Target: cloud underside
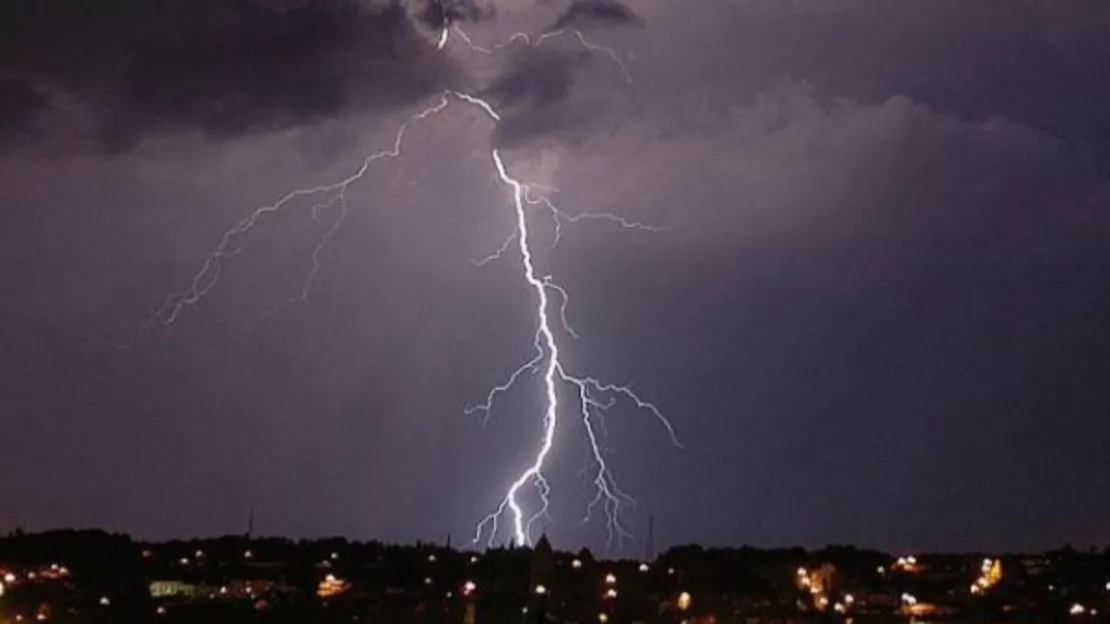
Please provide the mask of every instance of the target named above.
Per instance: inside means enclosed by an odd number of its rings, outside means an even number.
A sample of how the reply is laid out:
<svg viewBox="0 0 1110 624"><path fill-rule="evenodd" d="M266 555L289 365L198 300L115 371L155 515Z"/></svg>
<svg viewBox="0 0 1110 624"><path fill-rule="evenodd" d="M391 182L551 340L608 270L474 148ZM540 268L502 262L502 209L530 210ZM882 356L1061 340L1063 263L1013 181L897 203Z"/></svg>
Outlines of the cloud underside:
<svg viewBox="0 0 1110 624"><path fill-rule="evenodd" d="M688 116L678 132L667 119L650 120L606 140L604 160L612 161L614 152L622 157L620 170L587 157L564 162L564 174L600 192L591 201L599 205L661 207L656 221L668 222L698 238L689 245L703 252L722 247L779 255L782 268L803 267L807 277L833 283L893 279L913 267L983 266L987 263L1017 266L1052 253L1075 254L1095 253L1096 232L1110 224L1103 206L1110 204L1110 191L1095 157L1045 132L1003 119L969 121L934 110L904 95L873 103L824 100L805 82L784 81L726 112L702 114L698 129L691 128ZM697 224L689 224L683 214L696 212Z"/></svg>
<svg viewBox="0 0 1110 624"><path fill-rule="evenodd" d="M398 3L330 0L308 3L285 2L172 0L156 3L122 0L103 10L88 10L74 3L15 1L0 9L0 55L7 59L0 68L0 89L22 95L8 106L26 128L52 113L91 119L81 131L96 135L111 149L127 149L150 132L195 128L216 139L295 125L353 110L404 106L455 82L460 72L441 54L437 54L407 8Z"/></svg>
<svg viewBox="0 0 1110 624"><path fill-rule="evenodd" d="M36 136L93 137L111 152L129 151L146 136L166 132L198 130L212 140L306 124L360 110L387 109L414 104L440 89L460 86L468 77L434 42L438 30L455 23L487 21L495 17L494 5L482 0L324 0L315 2L266 0L169 0L155 4L138 0L119 0L101 11L58 0L15 0L0 7L0 117L6 145ZM582 112L563 110L576 76L591 55L584 50L567 52L558 40L540 49L521 43L506 51L502 70L485 92L506 109L506 121L494 138L499 144L512 145L568 127ZM577 0L558 17L556 26L615 25L638 23L639 18L626 7L613 1Z"/></svg>
<svg viewBox="0 0 1110 624"><path fill-rule="evenodd" d="M643 21L631 8L624 4L615 0L574 0L553 23L552 30L573 27L582 27L592 25L609 26L642 25Z"/></svg>

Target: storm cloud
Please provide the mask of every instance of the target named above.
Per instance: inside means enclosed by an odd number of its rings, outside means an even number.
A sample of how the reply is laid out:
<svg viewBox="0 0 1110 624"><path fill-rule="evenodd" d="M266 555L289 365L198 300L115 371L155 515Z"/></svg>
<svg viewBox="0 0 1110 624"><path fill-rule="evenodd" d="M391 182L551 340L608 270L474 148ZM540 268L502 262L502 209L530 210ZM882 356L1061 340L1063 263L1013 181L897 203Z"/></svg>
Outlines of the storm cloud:
<svg viewBox="0 0 1110 624"><path fill-rule="evenodd" d="M574 122L576 110L568 105L576 79L582 69L595 58L588 52L537 48L527 45L514 46L504 68L484 94L497 104L503 118L494 130L494 144L506 147L518 145L534 137L568 129Z"/></svg>
<svg viewBox="0 0 1110 624"><path fill-rule="evenodd" d="M477 0L425 0L423 6L416 13L418 20L429 28L440 28L462 22L480 22L494 18L496 14L496 6L489 3L482 3Z"/></svg>
<svg viewBox="0 0 1110 624"><path fill-rule="evenodd" d="M0 129L10 138L0 156L0 293L0 394L6 401L0 448L0 486L8 498L0 528L95 524L155 537L236 531L253 506L266 533L415 540L463 534L498 501L509 468L524 465L542 415L530 390L508 397L486 426L460 414L530 356L536 329L514 248L481 268L473 266L514 233L510 198L490 166L490 131L512 174L544 184L567 213L610 211L661 230L628 232L604 220L565 222L556 248L547 211L531 210L537 267L571 293L566 315L581 339L566 342L567 365L629 382L668 414L687 450L671 453L667 436L641 414L614 405L605 442L622 489L642 501L626 518L641 529L653 513L658 543L809 545L852 542L907 552L926 549L1028 550L1109 542L1110 501L1090 496L1110 481L1107 379L1110 368L1110 4L1039 1L640 0L632 5L646 28L598 28L588 36L626 59L635 84L626 84L608 59L567 36L481 55L454 38L441 52L433 49L446 13L426 13L427 3L121 1L104 4L19 0L0 4ZM125 351L84 349L93 337L131 328L189 281L227 228L294 188L343 180L370 151L391 147L398 126L442 84L456 81L492 99L504 114L501 125L459 103L408 128L401 158L380 161L349 191L346 221L314 256L335 212L314 213L308 201L262 219L203 302L150 344ZM494 18L465 25L477 44L492 47L512 33L628 23L610 3L503 0ZM604 544L604 526L577 523L588 502L574 430L568 425L549 479L556 491L548 533L558 547ZM35 136L66 132L112 141L117 150L32 150ZM319 268L309 303L275 307L297 294L312 269Z"/></svg>
<svg viewBox="0 0 1110 624"><path fill-rule="evenodd" d="M110 149L130 149L140 138L157 131L198 129L214 139L298 125L352 111L404 106L452 83L458 75L449 60L436 54L401 3L328 0L315 2L201 1L183 0L155 3L121 0L97 9L59 0L36 2L17 0L0 7L0 72L18 93L47 94L25 100L17 112L26 120L51 113L64 117L76 110L92 120L81 131L97 134ZM68 101L52 110L52 102Z"/></svg>
<svg viewBox="0 0 1110 624"><path fill-rule="evenodd" d="M608 27L624 25L643 25L643 20L629 7L618 0L574 0L553 23L552 28L554 30L570 27L580 27L588 25L596 25Z"/></svg>

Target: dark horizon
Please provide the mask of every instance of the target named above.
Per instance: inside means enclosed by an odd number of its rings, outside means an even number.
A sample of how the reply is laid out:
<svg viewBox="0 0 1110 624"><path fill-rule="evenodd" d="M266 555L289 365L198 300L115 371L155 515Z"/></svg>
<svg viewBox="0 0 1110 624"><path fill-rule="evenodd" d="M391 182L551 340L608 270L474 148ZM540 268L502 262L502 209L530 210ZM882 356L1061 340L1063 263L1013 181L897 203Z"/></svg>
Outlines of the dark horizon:
<svg viewBox="0 0 1110 624"><path fill-rule="evenodd" d="M600 552L608 537L604 503L636 499L619 514L638 551L652 513L657 544L865 544L888 551L1043 551L1063 545L1109 545L1110 392L1110 6L1031 0L852 1L668 0L233 0L111 0L102 6L64 0L11 0L0 4L0 450L0 529L100 525L153 537L234 532L256 508L259 530L276 534L374 536L392 543L445 535L468 541L540 452L547 398L541 365L485 412L470 410L537 352L539 291L546 294L562 374L628 385L660 414L598 389L590 420L611 476L589 522L582 522L600 486L574 383L557 378L558 421L544 469L552 506L533 532ZM293 199L242 235L227 232L292 190L342 181L371 153L392 148L400 125L443 98L445 108L407 126L399 157L376 160L349 188ZM538 201L523 206L538 288L526 279L512 192L491 159L495 147L508 172L564 210L557 247L555 214ZM539 512L542 483L521 479L522 519ZM492 114L444 89L488 99ZM221 248L219 282L202 269ZM513 533L510 505L495 542ZM558 24L572 30L539 41Z"/></svg>
<svg viewBox="0 0 1110 624"><path fill-rule="evenodd" d="M595 549L578 544L564 545L543 534L536 538L547 538L554 552L571 555L587 550L596 561L627 562L649 562L675 552L692 550L738 552L749 550L766 553L804 552L808 554L844 551L873 555L880 554L894 559L907 555L919 558L956 556L961 557L995 556L1008 558L1069 553L1085 556L1110 557L1110 545L1082 545L1069 542L1041 550L1020 551L978 549L962 550L889 550L865 544L831 543L818 545L790 544L773 545L744 543L728 544L703 544L694 542L656 545L654 557L646 557L643 543L622 550L601 548ZM341 535L300 536L234 533L154 538L97 527L64 527L27 531L17 528L0 535L0 541L17 537L36 540L61 536L110 537L124 538L135 545L150 546L184 545L227 541L262 544L282 542L317 545L341 542L351 545L379 545L385 548L416 549L422 548L460 553L471 553L535 548L507 542L488 547L484 544L475 546L466 540L459 541L452 535L450 545L443 535L438 539L416 539L406 542L396 542L369 537L357 538Z"/></svg>

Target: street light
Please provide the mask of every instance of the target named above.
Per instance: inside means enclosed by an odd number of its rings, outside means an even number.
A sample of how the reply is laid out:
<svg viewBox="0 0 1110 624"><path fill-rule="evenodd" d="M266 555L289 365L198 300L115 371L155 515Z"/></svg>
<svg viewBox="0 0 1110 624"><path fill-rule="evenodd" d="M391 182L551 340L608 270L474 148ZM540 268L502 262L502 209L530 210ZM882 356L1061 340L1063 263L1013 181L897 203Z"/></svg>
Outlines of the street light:
<svg viewBox="0 0 1110 624"><path fill-rule="evenodd" d="M676 602L678 607L680 611L685 611L689 609L692 603L692 599L691 595L687 592L684 591L679 594Z"/></svg>

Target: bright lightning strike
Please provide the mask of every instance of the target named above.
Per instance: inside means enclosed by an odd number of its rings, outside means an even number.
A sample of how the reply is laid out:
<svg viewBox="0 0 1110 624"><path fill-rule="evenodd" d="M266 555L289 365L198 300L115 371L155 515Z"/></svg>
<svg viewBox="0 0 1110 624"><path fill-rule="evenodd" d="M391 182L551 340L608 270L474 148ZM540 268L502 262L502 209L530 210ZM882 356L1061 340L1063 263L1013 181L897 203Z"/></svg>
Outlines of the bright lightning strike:
<svg viewBox="0 0 1110 624"><path fill-rule="evenodd" d="M536 327L533 356L509 375L505 382L490 389L483 403L467 408L467 413L484 412L483 424L489 421L496 399L516 385L526 374L541 374L544 399L541 436L531 462L513 479L495 509L476 525L474 541L493 545L498 537L500 520L508 515L514 542L523 545L531 544L533 523L547 516L552 488L544 473L552 452L561 410L560 389L572 391L579 420L585 432L590 451L595 494L582 521L588 522L597 507L603 510L610 542L629 535L620 518L623 506L635 501L619 488L607 462L594 426L602 414L622 399L651 414L665 428L675 446L681 447L672 425L655 404L644 399L629 386L613 384L593 377L570 374L562 361L561 344L551 316L556 315L559 328L573 339L578 337L566 318L571 294L551 277L537 272L528 207L541 205L550 213L554 226L553 248L559 243L563 224L589 220L603 220L627 229L658 231L656 227L631 221L612 213L565 213L546 195L535 195L536 185L529 185L511 175L498 148L489 152L496 180L510 191L515 224L511 233L499 250L474 264L482 265L507 256L515 241L525 283L535 298L534 312ZM268 215L279 212L297 198L320 197L311 210L312 218L320 224L326 212L339 210L313 249L310 268L296 301L306 301L320 266L319 255L341 226L348 210L347 192L377 160L399 158L407 129L413 124L444 111L453 99L473 107L496 124L503 118L491 102L461 91L445 91L434 104L412 116L398 127L391 149L368 153L353 173L337 182L291 191L273 203L256 209L225 233L185 289L170 295L140 328L142 333L158 325L170 327L184 310L198 304L218 283L226 261L239 254L244 238ZM445 48L453 31L472 50L490 54L516 42L535 46L567 32L562 30L544 33L534 40L521 32L491 49L477 46L461 28L445 24L436 43L437 50ZM604 53L616 62L628 82L632 79L616 52L588 41L580 31L570 31L588 50ZM526 512L522 489L532 486L539 504Z"/></svg>
<svg viewBox="0 0 1110 624"><path fill-rule="evenodd" d="M531 544L531 528L535 521L548 514L550 487L543 471L551 451L559 414L559 384L568 384L577 390L581 418L596 468L594 483L597 493L587 509L587 522L593 509L600 503L604 508L610 540L629 535L619 520L622 504L634 501L621 491L609 469L595 432L592 419L595 410L608 408L612 403L601 403L598 396L620 395L632 400L637 407L650 411L666 428L675 446L680 446L670 422L654 404L644 400L629 387L606 383L591 377L581 377L568 374L560 358L560 347L550 320L550 291L560 295L559 313L563 328L572 336L578 337L565 319L570 294L548 276L537 276L530 237L527 206L542 201L555 215L557 224L562 212L549 200L529 200L529 187L509 174L499 150L493 149L491 155L499 181L511 190L516 223L515 236L520 254L524 279L536 296L536 356L514 372L506 382L493 388L484 403L476 408L486 412L487 420L495 398L513 386L524 372L542 368L546 406L543 418L543 431L539 447L531 464L512 482L500 504L477 525L474 541L480 542L485 532L488 544L493 545L498 532L498 520L508 511L511 515L513 535L516 544ZM540 505L527 520L519 499L521 489L530 484L536 488ZM460 98L483 109L496 123L501 117L489 103L473 96L459 94ZM626 227L647 227L607 214L593 216L616 221Z"/></svg>

